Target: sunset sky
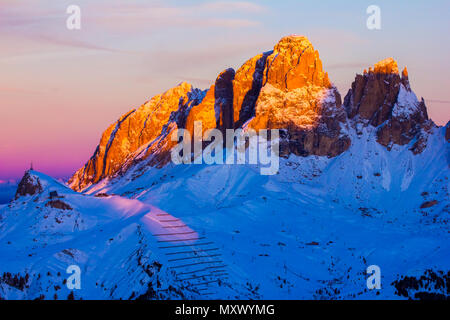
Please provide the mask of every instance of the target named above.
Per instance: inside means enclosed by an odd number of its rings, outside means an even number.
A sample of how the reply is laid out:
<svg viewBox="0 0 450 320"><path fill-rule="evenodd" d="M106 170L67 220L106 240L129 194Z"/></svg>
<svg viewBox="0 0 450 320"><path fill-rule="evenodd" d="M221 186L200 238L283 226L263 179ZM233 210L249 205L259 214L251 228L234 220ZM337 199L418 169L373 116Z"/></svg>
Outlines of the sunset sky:
<svg viewBox="0 0 450 320"><path fill-rule="evenodd" d="M448 40L450 4L449 0L435 1L349 1L190 1L110 0L91 1L85 0L40 0L32 1L0 0L0 182L20 178L32 160L36 169L56 177L67 177L86 162L92 154L104 130L122 114L142 104L154 95L185 81L205 90L214 81L218 73L228 67L238 68L247 59L261 52L271 50L280 37L294 33L306 35L318 51L332 82L337 85L342 96L346 94L355 75L378 61L391 56L397 60L400 68L408 67L412 88L419 97L424 96L431 118L438 124L443 125L450 119L450 44ZM81 7L81 30L67 30L66 25L66 8L73 3ZM366 8L373 3L381 7L381 30L367 30L366 25Z"/></svg>

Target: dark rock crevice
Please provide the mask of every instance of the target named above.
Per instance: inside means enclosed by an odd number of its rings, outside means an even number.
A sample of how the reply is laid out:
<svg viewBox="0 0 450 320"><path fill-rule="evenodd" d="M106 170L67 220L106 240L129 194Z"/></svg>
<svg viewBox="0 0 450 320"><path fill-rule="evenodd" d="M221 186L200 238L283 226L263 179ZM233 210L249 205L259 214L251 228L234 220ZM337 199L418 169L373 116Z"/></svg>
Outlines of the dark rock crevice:
<svg viewBox="0 0 450 320"><path fill-rule="evenodd" d="M245 94L239 114L239 120L235 123L234 128L240 128L246 122L254 116L255 116L255 106L263 84L263 77L264 69L268 56L273 53L271 51L269 52L263 53L262 57L257 61L255 65L255 69L252 78L253 78L252 85L251 89Z"/></svg>
<svg viewBox="0 0 450 320"><path fill-rule="evenodd" d="M219 114L216 120L216 127L224 133L226 129L230 129L234 128L234 117L233 100L234 96L233 85L233 81L235 78L235 73L234 69L230 68L220 73L216 80L215 85L214 93L215 99L214 108Z"/></svg>

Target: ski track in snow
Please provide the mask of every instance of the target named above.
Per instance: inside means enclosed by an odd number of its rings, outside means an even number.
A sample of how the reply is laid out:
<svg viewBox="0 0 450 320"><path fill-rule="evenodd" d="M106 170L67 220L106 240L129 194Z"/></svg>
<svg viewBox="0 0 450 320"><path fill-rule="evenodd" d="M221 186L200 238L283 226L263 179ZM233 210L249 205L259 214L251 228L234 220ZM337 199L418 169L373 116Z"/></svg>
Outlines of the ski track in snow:
<svg viewBox="0 0 450 320"><path fill-rule="evenodd" d="M74 294L84 298L129 298L133 293L144 294L149 281L162 282L159 292L168 292L167 298L181 298L168 288L173 285L191 298L263 298L267 299L338 298L383 299L400 298L391 283L403 275L421 276L426 269L450 271L450 245L448 239L448 148L438 130L429 137L428 146L421 155L413 155L406 146L394 146L390 152L374 141L374 128L359 128L360 134L352 133L352 146L347 152L333 159L315 156L303 158L293 156L281 160L279 175L261 176L257 165L219 166L196 165L184 166L169 165L163 169L147 168L145 174L136 179L132 169L119 179L103 181L86 191L86 195L78 194L36 172L45 185L45 193L34 202L33 197L10 208L0 206L0 256L8 257L0 267L0 276L4 272L33 274L33 279L29 291L23 291L0 285L0 295L8 298L37 297L39 292L46 292L46 298L51 298L57 291L63 299L69 292L62 283L59 290L54 289L54 273L59 272L63 275L68 264L80 264L85 275L83 290ZM65 196L61 200L73 206L73 213L51 210L44 206L50 188ZM367 291L365 269L372 264L379 265L382 273L382 291ZM156 261L163 266L157 273L142 271ZM424 202L436 200L438 204L426 209L419 208ZM100 192L118 195L105 198L93 197ZM53 275L45 276L47 269Z"/></svg>

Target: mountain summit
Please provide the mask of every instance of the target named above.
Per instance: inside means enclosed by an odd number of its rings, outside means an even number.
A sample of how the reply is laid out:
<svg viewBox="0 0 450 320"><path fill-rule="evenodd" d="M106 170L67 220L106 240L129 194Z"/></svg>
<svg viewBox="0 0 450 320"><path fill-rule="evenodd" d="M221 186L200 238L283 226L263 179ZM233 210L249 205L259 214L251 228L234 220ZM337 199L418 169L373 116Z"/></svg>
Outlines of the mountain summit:
<svg viewBox="0 0 450 320"><path fill-rule="evenodd" d="M271 51L261 53L245 62L238 70L228 68L221 72L208 90L199 90L186 83L182 83L125 114L105 131L93 156L70 180L70 188L38 172L28 171L20 183L15 199L0 208L0 283L0 299L354 299L449 299L449 164L450 124L439 128L428 118L424 100L418 100L411 88L406 67L401 74L394 58L385 59L357 75L344 101L324 70L318 53L305 36L289 36L280 40ZM170 162L170 154L175 144L170 138L175 129L183 128L193 132L195 121L202 121L202 130L241 128L244 133L250 130L279 129L281 154L277 174L261 175L261 164L216 164L176 165ZM76 264L82 271L82 290L73 290L66 286L66 268ZM382 290L370 290L366 269L374 264L381 269Z"/></svg>
<svg viewBox="0 0 450 320"><path fill-rule="evenodd" d="M288 36L281 39L275 46L273 51L267 59L263 83L266 84L268 83L277 88L283 90L291 90L304 87L304 86L313 85L321 87L332 87L328 78L328 74L323 70L321 61L318 52L307 38L303 36Z"/></svg>
<svg viewBox="0 0 450 320"><path fill-rule="evenodd" d="M425 148L428 134L435 125L428 118L424 100L419 101L411 89L406 67L400 76L396 60L390 58L383 60L356 77L342 104L340 95L324 70L318 52L305 36L291 35L281 39L271 51L262 53L248 60L236 72L233 68L226 69L219 74L214 84L207 90L196 89L184 82L160 95L155 96L143 105L126 113L105 131L94 154L84 167L77 171L69 181L70 186L79 192L104 179L123 174L136 163L147 161L148 165L161 168L170 161L170 150L176 145L170 138L172 132L179 128L188 129L192 135L195 121L201 121L203 133L209 129L217 128L223 131L230 128L281 129L280 153L284 157L291 155L336 157L347 150L353 142L347 132L349 128L369 125L377 127L377 142L390 149L394 144L403 145L413 142L411 149L414 153L420 153Z"/></svg>
<svg viewBox="0 0 450 320"><path fill-rule="evenodd" d="M328 79L328 74L324 72L318 52L307 38L302 36L289 36L281 39L275 46L273 51L267 58L263 80L263 86L256 102L254 116L249 123L249 127L256 129L282 129L284 133L281 143L281 154L287 156L292 153L300 156L316 155L333 157L345 151L350 146L350 140L342 131L342 125L346 120L345 111L342 107L340 94Z"/></svg>
<svg viewBox="0 0 450 320"><path fill-rule="evenodd" d="M374 68L369 68L369 72L364 71L363 75L357 75L349 91L344 100L344 104L349 118L357 122L367 123L377 128L377 141L390 149L394 144L401 145L409 144L412 140L416 140L411 149L414 153L420 153L426 145L427 136L434 124L428 117L424 100L419 101L410 86L408 74L406 67L400 76L396 60L389 58L375 64Z"/></svg>

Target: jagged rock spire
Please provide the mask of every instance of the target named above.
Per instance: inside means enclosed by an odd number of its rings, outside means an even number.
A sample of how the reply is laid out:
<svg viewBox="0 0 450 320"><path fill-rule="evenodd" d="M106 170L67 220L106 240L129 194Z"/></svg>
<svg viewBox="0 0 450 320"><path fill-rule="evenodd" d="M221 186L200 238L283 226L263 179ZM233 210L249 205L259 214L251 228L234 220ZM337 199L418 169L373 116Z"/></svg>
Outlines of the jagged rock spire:
<svg viewBox="0 0 450 320"><path fill-rule="evenodd" d="M286 89L290 90L303 87L311 84L323 87L330 87L330 82L327 73L323 71L322 63L319 57L319 53L314 48L306 36L291 35L283 38L275 45L272 54L267 58L266 65L266 70L263 82L264 85L268 83L277 88L282 90Z"/></svg>
<svg viewBox="0 0 450 320"><path fill-rule="evenodd" d="M84 167L77 171L69 181L72 188L78 191L105 178L119 174L138 161L146 160L149 165L164 166L170 159L169 151L173 144L168 135L178 128L184 128L193 133L194 121L202 121L202 133L209 129L216 128L223 130L241 128L244 124L251 129L285 129L281 146L282 155L295 154L303 156L314 155L334 157L348 149L351 143L350 139L343 129L347 124L347 119L368 123L378 128L378 142L389 147L392 143L405 144L418 137L427 124L428 118L424 101L418 101L410 87L408 73L405 67L400 76L397 62L392 58L382 60L355 78L342 107L340 94L330 81L317 52L306 36L292 35L281 39L272 50L258 55L248 60L236 71L230 68L220 73L209 90L202 91L184 83L152 98L138 109L134 109L125 114L105 131L94 154ZM414 147L415 152L420 152L420 148Z"/></svg>
<svg viewBox="0 0 450 320"><path fill-rule="evenodd" d="M389 118L400 91L400 85L404 85L404 88L409 89L409 82L407 72L400 78L397 62L392 58L387 58L375 64L374 68L369 68L369 72L356 76L351 88L344 99L344 103L349 118L353 118L357 115L363 119L369 120L372 125L378 126Z"/></svg>
<svg viewBox="0 0 450 320"><path fill-rule="evenodd" d="M349 118L353 119L358 117L362 120L378 128L377 132L378 142L386 147L391 148L393 144L404 145L416 138L416 143L412 147L412 151L416 153L420 152L426 144L426 134L422 131L429 129L433 124L428 118L426 107L423 99L419 101L410 86L407 68L405 67L400 76L397 63L392 57L381 61L375 64L374 68L369 68L369 72L362 75L357 75L351 87L344 100L344 104Z"/></svg>

